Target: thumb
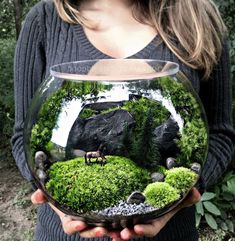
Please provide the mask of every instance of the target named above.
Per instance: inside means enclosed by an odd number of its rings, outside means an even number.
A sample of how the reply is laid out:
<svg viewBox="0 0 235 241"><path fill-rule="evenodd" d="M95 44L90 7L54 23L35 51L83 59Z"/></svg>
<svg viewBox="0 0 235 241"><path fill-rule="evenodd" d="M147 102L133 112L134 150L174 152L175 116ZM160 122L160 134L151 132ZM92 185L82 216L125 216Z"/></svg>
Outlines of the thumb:
<svg viewBox="0 0 235 241"><path fill-rule="evenodd" d="M200 193L199 192L196 188L193 188L189 193L188 195L182 204L182 208L187 207L189 207L193 205L194 204L195 204L200 201L201 197Z"/></svg>
<svg viewBox="0 0 235 241"><path fill-rule="evenodd" d="M32 194L31 199L32 203L35 204L42 204L46 202L47 202L46 198L42 191L39 189L38 189Z"/></svg>

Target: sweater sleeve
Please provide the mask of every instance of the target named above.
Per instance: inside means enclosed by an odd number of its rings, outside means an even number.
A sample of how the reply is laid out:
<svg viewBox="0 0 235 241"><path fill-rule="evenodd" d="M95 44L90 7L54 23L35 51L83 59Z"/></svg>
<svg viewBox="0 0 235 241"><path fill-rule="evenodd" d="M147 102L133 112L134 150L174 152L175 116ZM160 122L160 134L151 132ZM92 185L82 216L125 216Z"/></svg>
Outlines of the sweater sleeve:
<svg viewBox="0 0 235 241"><path fill-rule="evenodd" d="M43 79L45 67L45 54L43 40L43 35L41 30L39 8L39 4L31 9L26 18L19 37L17 44L15 53L14 66L14 84L15 106L15 120L14 131L11 142L12 142L12 147L13 155L16 161L17 166L22 174L28 181L32 181L32 177L29 171L26 161L23 145L23 134L24 122L27 112L30 103L35 91Z"/></svg>
<svg viewBox="0 0 235 241"><path fill-rule="evenodd" d="M201 83L200 96L204 105L208 120L209 130L209 147L207 159L203 169L202 176L202 181L205 188L207 188L215 183L220 178L227 168L231 160L233 149L234 137L234 133L232 119L232 83L230 71L230 62L229 55L228 42L226 42L223 47L222 54L218 64L214 69L209 80Z"/></svg>

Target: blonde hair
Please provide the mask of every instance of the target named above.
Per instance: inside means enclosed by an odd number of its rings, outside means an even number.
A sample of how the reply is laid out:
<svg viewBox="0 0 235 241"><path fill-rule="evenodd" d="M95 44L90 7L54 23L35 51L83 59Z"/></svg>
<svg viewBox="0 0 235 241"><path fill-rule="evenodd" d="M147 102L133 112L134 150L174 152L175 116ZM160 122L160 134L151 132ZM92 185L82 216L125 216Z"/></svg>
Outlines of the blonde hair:
<svg viewBox="0 0 235 241"><path fill-rule="evenodd" d="M163 41L176 56L185 64L195 69L199 69L204 71L204 77L207 78L209 77L215 64L217 64L221 54L223 41L226 30L225 26L218 10L214 3L210 0L151 0L147 1L139 0L133 0L133 16L139 21L145 23L150 23L157 31ZM87 27L92 27L88 20L83 17L79 11L79 0L54 0L58 13L63 20L73 24L81 24Z"/></svg>

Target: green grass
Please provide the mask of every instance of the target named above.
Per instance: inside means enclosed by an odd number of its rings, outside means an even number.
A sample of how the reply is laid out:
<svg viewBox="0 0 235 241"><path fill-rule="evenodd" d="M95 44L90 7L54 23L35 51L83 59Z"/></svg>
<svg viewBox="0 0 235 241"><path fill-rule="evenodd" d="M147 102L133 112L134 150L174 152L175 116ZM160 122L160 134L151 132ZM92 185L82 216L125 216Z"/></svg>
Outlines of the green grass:
<svg viewBox="0 0 235 241"><path fill-rule="evenodd" d="M69 206L76 211L83 212L95 210L100 210L116 204L121 200L126 200L129 195L134 191L138 191L142 192L148 183L151 182L150 173L146 170L139 167L129 159L123 157L113 156L106 156L107 160L107 164L103 166L99 164L86 165L83 158L77 158L69 161L56 163L49 169L49 181L46 185L47 188L52 197L62 204Z"/></svg>

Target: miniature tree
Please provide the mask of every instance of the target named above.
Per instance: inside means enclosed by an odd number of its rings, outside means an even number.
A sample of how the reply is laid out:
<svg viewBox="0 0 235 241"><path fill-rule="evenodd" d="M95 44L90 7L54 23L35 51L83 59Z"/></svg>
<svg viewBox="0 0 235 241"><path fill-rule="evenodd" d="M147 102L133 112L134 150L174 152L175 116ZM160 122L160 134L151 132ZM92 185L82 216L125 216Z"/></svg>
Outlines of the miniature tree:
<svg viewBox="0 0 235 241"><path fill-rule="evenodd" d="M134 142L132 152L132 157L138 164L147 168L150 168L155 166L159 162L160 158L161 157L159 152L158 147L154 140L154 127L155 129L154 122L153 113L150 107L149 109L141 130L140 131L139 135L137 138L136 142Z"/></svg>
<svg viewBox="0 0 235 241"><path fill-rule="evenodd" d="M131 133L131 128L129 128L127 123L125 123L124 130L123 129L123 134L122 143L121 152L124 156L129 157L130 155L130 149L131 151L132 147L133 142L132 144Z"/></svg>

